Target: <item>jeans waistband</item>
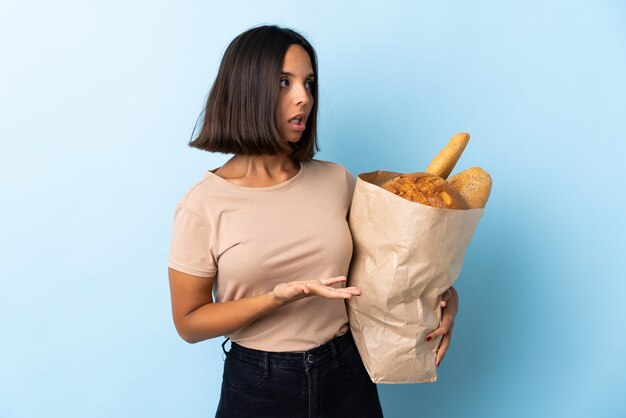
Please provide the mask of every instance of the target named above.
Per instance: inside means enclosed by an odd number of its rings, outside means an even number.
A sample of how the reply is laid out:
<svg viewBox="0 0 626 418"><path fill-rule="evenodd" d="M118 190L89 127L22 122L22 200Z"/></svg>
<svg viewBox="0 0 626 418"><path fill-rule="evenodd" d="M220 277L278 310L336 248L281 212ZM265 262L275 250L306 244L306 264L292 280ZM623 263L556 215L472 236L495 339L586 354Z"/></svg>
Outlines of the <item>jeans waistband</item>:
<svg viewBox="0 0 626 418"><path fill-rule="evenodd" d="M307 369L325 364L331 361L336 362L339 354L355 346L353 338L349 328L348 331L342 335L334 338L322 345L307 351L299 352L271 352L258 350L245 347L231 341L231 349L227 352L224 350L228 356L233 356L240 360L266 368L275 367L290 369Z"/></svg>

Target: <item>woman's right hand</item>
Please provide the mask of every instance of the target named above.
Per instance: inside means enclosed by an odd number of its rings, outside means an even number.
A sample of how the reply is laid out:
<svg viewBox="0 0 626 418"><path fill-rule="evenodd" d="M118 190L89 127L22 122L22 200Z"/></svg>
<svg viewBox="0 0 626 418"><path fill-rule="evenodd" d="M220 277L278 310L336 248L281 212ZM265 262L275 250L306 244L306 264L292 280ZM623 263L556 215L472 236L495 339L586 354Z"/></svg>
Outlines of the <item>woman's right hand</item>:
<svg viewBox="0 0 626 418"><path fill-rule="evenodd" d="M353 296L357 296L361 295L361 290L355 287L335 288L330 285L348 281L344 275L331 278L300 281L294 281L286 283L282 283L278 285L273 289L272 294L275 300L282 304L290 303L308 296L319 296L331 299L349 299Z"/></svg>

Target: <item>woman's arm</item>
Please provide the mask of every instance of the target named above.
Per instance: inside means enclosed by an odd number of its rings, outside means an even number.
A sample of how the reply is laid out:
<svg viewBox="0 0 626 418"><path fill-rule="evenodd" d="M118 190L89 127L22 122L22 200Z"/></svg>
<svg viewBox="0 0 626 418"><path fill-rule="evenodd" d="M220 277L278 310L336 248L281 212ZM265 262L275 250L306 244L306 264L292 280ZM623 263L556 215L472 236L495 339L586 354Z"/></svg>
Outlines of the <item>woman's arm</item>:
<svg viewBox="0 0 626 418"><path fill-rule="evenodd" d="M194 343L230 333L287 304L303 298L314 295L329 298L349 298L354 295L361 295L360 290L353 287L341 288L334 288L329 285L346 281L345 275L327 279L289 282L277 285L272 291L261 295L220 303L213 303L212 293L215 277L207 278L190 275L173 269L168 268L172 308L174 323L177 331L184 340L190 343Z"/></svg>

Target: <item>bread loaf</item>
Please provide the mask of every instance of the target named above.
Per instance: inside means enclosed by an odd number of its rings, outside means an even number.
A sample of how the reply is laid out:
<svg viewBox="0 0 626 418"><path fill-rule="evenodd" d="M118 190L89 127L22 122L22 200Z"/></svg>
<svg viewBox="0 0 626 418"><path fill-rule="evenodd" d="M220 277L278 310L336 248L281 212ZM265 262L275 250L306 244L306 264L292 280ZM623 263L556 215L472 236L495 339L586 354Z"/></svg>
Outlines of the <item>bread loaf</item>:
<svg viewBox="0 0 626 418"><path fill-rule="evenodd" d="M492 184L491 178L487 172L479 167L472 167L452 176L446 181L468 143L470 134L464 133L458 133L452 137L448 143L431 162L425 172L418 172L400 175L384 183L383 188L399 196L412 201L439 208L456 209L465 209L484 208L489 197Z"/></svg>
<svg viewBox="0 0 626 418"><path fill-rule="evenodd" d="M433 174L442 178L447 179L460 157L468 143L470 136L468 133L458 133L452 137L448 143L435 157L428 166L425 171L427 173Z"/></svg>
<svg viewBox="0 0 626 418"><path fill-rule="evenodd" d="M467 209L468 207L465 201L459 192L442 178L429 173L419 172L415 172L398 176L388 181L382 185L382 188L406 199L426 205L439 208L456 209Z"/></svg>
<svg viewBox="0 0 626 418"><path fill-rule="evenodd" d="M458 191L465 201L470 209L477 208L484 208L489 197L492 185L492 181L490 176L486 171L479 167L472 167L452 176L448 179L448 183Z"/></svg>

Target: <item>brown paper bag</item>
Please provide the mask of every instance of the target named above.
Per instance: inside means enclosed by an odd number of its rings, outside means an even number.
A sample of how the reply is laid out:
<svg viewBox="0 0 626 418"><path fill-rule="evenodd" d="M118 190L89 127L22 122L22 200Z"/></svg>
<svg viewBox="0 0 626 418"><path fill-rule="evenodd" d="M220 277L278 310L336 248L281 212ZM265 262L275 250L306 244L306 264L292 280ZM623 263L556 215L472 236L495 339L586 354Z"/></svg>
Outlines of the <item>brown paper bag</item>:
<svg viewBox="0 0 626 418"><path fill-rule="evenodd" d="M349 223L354 243L354 251L348 275L348 285L360 288L363 295L349 299L347 303L351 329L360 354L372 381L376 383L411 383L434 382L437 377L435 363L436 353L441 337L425 342L426 335L438 326L441 316L440 300L442 295L455 281L460 273L465 252L471 237L485 209L456 210L435 208L407 200L379 187L387 181L401 174L379 170L358 175L350 212Z"/></svg>

